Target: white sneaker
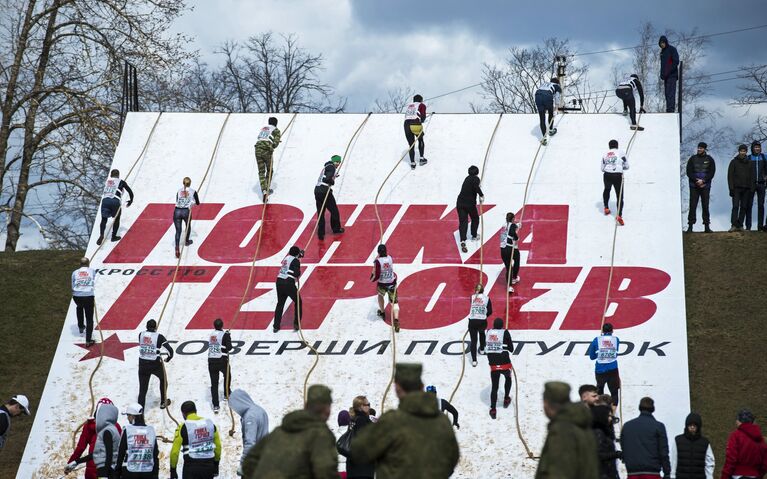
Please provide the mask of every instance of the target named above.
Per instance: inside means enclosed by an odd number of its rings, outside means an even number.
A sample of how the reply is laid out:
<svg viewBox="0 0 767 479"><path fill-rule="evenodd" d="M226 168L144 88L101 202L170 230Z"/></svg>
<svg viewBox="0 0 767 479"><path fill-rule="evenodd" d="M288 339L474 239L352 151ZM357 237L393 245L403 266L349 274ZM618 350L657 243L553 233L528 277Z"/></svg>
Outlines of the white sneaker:
<svg viewBox="0 0 767 479"><path fill-rule="evenodd" d="M518 277L512 278L511 284L517 284L520 280L521 279L517 276Z"/></svg>
<svg viewBox="0 0 767 479"><path fill-rule="evenodd" d="M476 367L477 365L477 361L472 361L472 367Z"/></svg>
<svg viewBox="0 0 767 479"><path fill-rule="evenodd" d="M514 291L514 287L510 286L509 287L508 291L511 293L515 292Z"/></svg>

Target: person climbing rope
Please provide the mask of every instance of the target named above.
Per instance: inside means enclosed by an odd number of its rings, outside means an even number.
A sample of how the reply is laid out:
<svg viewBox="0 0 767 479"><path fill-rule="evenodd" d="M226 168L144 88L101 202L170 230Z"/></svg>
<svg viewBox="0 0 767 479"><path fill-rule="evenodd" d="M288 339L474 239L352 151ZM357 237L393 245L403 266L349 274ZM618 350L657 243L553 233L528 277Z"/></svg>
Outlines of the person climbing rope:
<svg viewBox="0 0 767 479"><path fill-rule="evenodd" d="M211 479L219 474L219 463L221 455L221 442L219 432L212 420L197 415L196 404L192 401L185 401L181 406L181 410L184 420L176 429L170 456L170 479L178 479L177 469L179 454L183 452L184 463L182 473L182 478Z"/></svg>
<svg viewBox="0 0 767 479"><path fill-rule="evenodd" d="M101 478L112 478L114 473L117 460L120 437L121 433L118 424L117 426L118 408L110 401L108 402L101 402L96 410L95 417L95 421L96 437L92 453L82 457L75 459L68 464L65 469L65 474L67 474L75 469L77 465L92 460L96 469L96 477Z"/></svg>
<svg viewBox="0 0 767 479"><path fill-rule="evenodd" d="M485 332L487 329L487 317L492 314L492 304L490 299L484 292L484 286L481 284L477 284L471 298L470 310L468 318L468 328L470 339L470 351L473 367L477 367L477 342L479 339L479 354L484 355L486 344Z"/></svg>
<svg viewBox="0 0 767 479"><path fill-rule="evenodd" d="M317 227L317 236L319 240L323 240L325 235L325 211L329 210L331 228L334 234L341 234L345 231L341 224L340 215L333 193L332 188L338 175L337 170L338 165L343 161L340 155L333 155L330 160L326 162L315 186L314 193L318 218Z"/></svg>
<svg viewBox="0 0 767 479"><path fill-rule="evenodd" d="M458 422L458 417L459 415L457 409L446 399L442 398L438 395L436 387L434 385L430 385L426 387L426 392L432 392L436 397L438 406L441 412L445 412L446 411L452 415L452 425L458 429L460 429L460 426Z"/></svg>
<svg viewBox="0 0 767 479"><path fill-rule="evenodd" d="M168 354L164 362L169 362L173 356L173 350L165 337L156 331L157 323L154 319L149 319L146 324L146 330L139 334L139 362L138 366L139 388L139 392L137 402L145 409L145 402L149 381L152 375L156 376L159 380L160 398L160 408L163 409L171 403L170 399L166 399L166 388L167 380L160 353L160 347L165 348Z"/></svg>
<svg viewBox="0 0 767 479"><path fill-rule="evenodd" d="M468 168L468 175L464 180L459 194L456 201L456 208L459 220L459 235L461 251L467 254L468 250L465 243L467 238L468 218L471 217L471 230L472 240L479 240L478 232L480 220L477 208L477 197L480 203L484 203L484 195L480 187L479 168L473 165Z"/></svg>
<svg viewBox="0 0 767 479"><path fill-rule="evenodd" d="M642 85L637 74L632 74L627 80L619 84L615 92L617 97L621 99L623 104L623 115L630 115L631 126L631 130L644 131L643 127L637 125L636 110L636 96L639 96L640 102L639 113L646 113L644 109L644 93Z"/></svg>
<svg viewBox="0 0 767 479"><path fill-rule="evenodd" d="M557 133L557 129L553 127L553 118L556 112L555 105L559 102L559 97L562 93L562 89L558 78L553 76L548 82L543 82L535 92L535 102L537 111L539 115L540 128L542 135L541 144L546 146L547 142L546 135L553 136ZM548 122L545 114L548 113Z"/></svg>
<svg viewBox="0 0 767 479"><path fill-rule="evenodd" d="M277 128L278 120L274 117L269 117L267 125L260 130L254 147L261 189L262 191L263 202L266 203L269 194L273 193L270 184L272 174L273 156L274 151L280 143L281 139L281 131Z"/></svg>
<svg viewBox="0 0 767 479"><path fill-rule="evenodd" d="M208 335L208 369L211 382L211 393L214 413L218 414L220 408L218 386L220 374L224 376L224 386L225 396L228 397L231 393L231 369L229 365L229 353L232 348L231 336L229 331L223 331L224 324L222 319L218 318L213 321L214 330Z"/></svg>
<svg viewBox="0 0 767 479"><path fill-rule="evenodd" d="M617 337L613 336L613 325L610 323L604 323L602 330L602 334L598 337L594 338L590 344L587 352L591 360L596 360L595 367L595 374L597 385L597 390L600 395L604 393L605 385L608 386L612 400L613 410L617 407L621 383L617 360L620 341Z"/></svg>
<svg viewBox="0 0 767 479"><path fill-rule="evenodd" d="M113 479L159 479L159 451L154 427L145 423L143 412L143 407L139 404L135 403L128 405L123 414L127 416L129 423L124 429L120 438L115 471Z"/></svg>
<svg viewBox="0 0 767 479"><path fill-rule="evenodd" d="M79 464L75 461L80 458L87 447L90 459L85 461L86 465L84 479L96 479L97 475L96 466L92 459L97 436L95 416L98 409L102 404L113 404L109 398L104 397L98 400L96 404L96 411L94 411L93 417L89 417L83 425L74 451L68 460L68 464L65 470L65 474L74 469ZM119 433L121 432L119 423L115 425Z"/></svg>
<svg viewBox="0 0 767 479"><path fill-rule="evenodd" d="M618 141L614 139L609 141L609 151L602 157L601 169L603 173L603 180L604 186L603 193L604 215L610 215L609 202L611 188L615 190L618 213L616 219L617 223L623 227L624 221L622 217L624 204L625 192L625 185L623 182L623 172L629 169L629 164L625 152L619 149L619 145Z"/></svg>
<svg viewBox="0 0 767 479"><path fill-rule="evenodd" d="M512 365L510 359L510 355L513 351L513 344L509 331L503 328L503 319L499 318L495 318L492 329L486 331L486 351L491 373L490 417L496 420L496 406L498 389L501 375L505 378L504 385L504 393L503 407L506 408L511 404L510 391L512 383L511 376Z"/></svg>
<svg viewBox="0 0 767 479"><path fill-rule="evenodd" d="M393 261L384 244L380 244L377 249L378 255L374 262L374 268L371 274L371 281L377 282L377 290L378 308L377 313L378 317L385 319L385 312L384 297L387 296L392 307L392 319L395 331L400 332L399 313L399 308L397 290L397 277L393 267Z"/></svg>
<svg viewBox="0 0 767 479"><path fill-rule="evenodd" d="M120 179L120 171L114 168L110 173L110 177L106 180L103 192L100 210L102 218L100 224L100 234L97 240L97 246L103 243L106 226L108 218L114 217L112 232L111 241L117 241L122 238L118 234L120 223L123 190L128 191L129 199L126 203L126 207L130 207L134 199L134 193L124 180Z"/></svg>
<svg viewBox="0 0 767 479"><path fill-rule="evenodd" d="M71 283L73 300L76 306L76 314L79 333L85 333L86 348L96 344L92 338L92 334L94 325L93 321L95 306L95 285L96 273L94 269L90 268L90 260L86 257L80 258L80 268L74 271L71 276Z"/></svg>
<svg viewBox="0 0 767 479"><path fill-rule="evenodd" d="M199 205L200 203L197 191L191 188L191 178L185 177L182 182L183 187L176 192L176 202L173 217L173 221L175 229L175 252L176 258L180 258L180 251L179 246L182 233L182 223L186 223L185 245L188 246L194 242L190 239L191 227L191 208L193 204Z"/></svg>
<svg viewBox="0 0 767 479"><path fill-rule="evenodd" d="M518 231L521 225L514 222L515 218L515 214L509 211L506 215L506 223L501 231L500 238L501 257L505 266L506 276L506 284L509 285L509 292L514 292L514 287L512 286L520 281L519 274L518 276L521 260L518 245ZM513 265L511 264L513 259Z"/></svg>
<svg viewBox="0 0 767 479"><path fill-rule="evenodd" d="M413 102L407 105L405 114L404 129L406 139L408 144L411 170L416 168L414 143L417 136L419 155L419 165L424 166L429 162L424 156L425 145L424 140L423 122L426 120L426 106L423 102L423 98L419 93L413 96Z"/></svg>
<svg viewBox="0 0 767 479"><path fill-rule="evenodd" d="M281 266L276 279L277 303L275 310L275 317L273 327L273 332L276 333L280 331L281 327L281 320L286 300L289 298L294 302L294 314L293 331L299 330L300 313L303 309L296 282L300 276L300 259L305 254L299 247L294 245L289 250L288 254L282 261Z"/></svg>

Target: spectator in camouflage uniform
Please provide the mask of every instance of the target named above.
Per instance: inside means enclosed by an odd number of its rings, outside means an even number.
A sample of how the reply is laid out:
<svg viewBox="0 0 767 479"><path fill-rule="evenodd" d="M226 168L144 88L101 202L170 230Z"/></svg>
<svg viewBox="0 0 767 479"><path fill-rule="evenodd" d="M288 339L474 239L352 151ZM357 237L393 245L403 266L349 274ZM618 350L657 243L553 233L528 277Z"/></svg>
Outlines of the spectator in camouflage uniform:
<svg viewBox="0 0 767 479"><path fill-rule="evenodd" d="M338 479L338 457L335 445L335 438L326 423L330 415L331 390L324 385L313 385L308 389L306 405L304 409L288 413L283 419L282 424L255 445L246 456L242 465L243 477L249 479L261 478L320 479Z"/></svg>
<svg viewBox="0 0 767 479"><path fill-rule="evenodd" d="M277 126L278 120L274 117L268 118L268 125L263 127L260 131L255 146L255 152L259 175L260 184L264 197L264 202L272 191L269 187L271 182L272 172L271 172L273 152L275 148L279 145L281 138L281 133Z"/></svg>
<svg viewBox="0 0 767 479"><path fill-rule="evenodd" d="M583 403L570 403L570 386L562 382L546 382L543 396L544 412L550 420L547 437L541 455L535 479L593 479L599 477L599 467L596 441L591 429L592 417L588 408Z"/></svg>
<svg viewBox="0 0 767 479"><path fill-rule="evenodd" d="M422 365L402 363L396 365L395 378L395 389L400 402L398 409L389 411L382 415L378 422L368 426L357 436L352 439L350 458L355 462L367 463L376 462L376 479L409 478L448 478L453 472L459 458L458 444L450 421L440 410L433 394L424 392L421 377Z"/></svg>

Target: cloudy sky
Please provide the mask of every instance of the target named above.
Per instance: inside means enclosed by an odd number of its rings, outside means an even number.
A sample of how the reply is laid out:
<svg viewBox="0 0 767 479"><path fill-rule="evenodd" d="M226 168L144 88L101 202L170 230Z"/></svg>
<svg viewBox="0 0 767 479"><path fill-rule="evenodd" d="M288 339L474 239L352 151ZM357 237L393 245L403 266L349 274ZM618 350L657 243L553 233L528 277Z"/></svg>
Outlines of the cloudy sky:
<svg viewBox="0 0 767 479"><path fill-rule="evenodd" d="M398 0L290 0L286 1L220 0L215 2L191 0L193 11L186 13L177 25L178 30L192 36L203 58L214 65L218 60L213 53L224 40L240 40L265 31L296 34L302 46L325 57L324 80L335 87L338 94L348 98L349 111L365 111L390 88L412 87L428 98L481 81L482 63L499 64L510 46L532 46L549 37L569 38L580 52L635 45L638 39L637 30L642 21L651 21L658 30L673 29L687 31L696 26L702 34L726 31L767 23L767 3L763 0L702 0L690 1L647 0L628 3L599 0L580 2L553 0L545 2L515 2L504 0L486 0L478 2L460 2L452 0L422 0L417 2ZM731 70L748 63L767 63L767 51L758 47L767 41L767 29L711 38L704 65L709 73ZM628 52L596 55L586 58L592 69L592 82L602 88L610 87L610 67L628 59ZM477 89L439 99L430 109L437 111L468 111L470 102L480 101ZM738 82L723 82L712 85L715 94L729 98Z"/></svg>
<svg viewBox="0 0 767 479"><path fill-rule="evenodd" d="M637 45L639 25L648 20L659 30L689 31L696 26L702 35L767 24L767 0L645 0L628 3L602 0L527 2L503 0L460 2L453 0L358 0L188 0L192 9L176 22L175 31L194 38L191 48L197 48L205 62L215 65L221 60L214 52L227 40L246 40L249 36L269 31L297 36L302 47L325 58L322 80L335 87L337 94L348 99L347 111L371 111L375 98L384 98L388 89L409 87L429 98L479 82L483 63L500 64L510 46L534 46L549 37L569 38L579 53ZM738 69L745 64L767 64L767 28L711 38L701 67L709 74ZM731 105L732 97L737 94L738 80L712 84L704 104L718 110L722 116L721 124L732 127L739 139L748 131L757 112L767 113L767 108L746 110ZM735 145L712 145L710 151L718 161L719 171L712 203L717 230L728 228L729 202L726 190L726 167ZM593 89L611 88L611 69L617 62L628 73L629 51L582 57L589 64ZM439 112L468 112L472 102L482 104L481 89L475 88L429 102L429 110ZM32 225L26 225L21 247L40 247L39 236ZM730 78L734 75L721 75L715 79Z"/></svg>

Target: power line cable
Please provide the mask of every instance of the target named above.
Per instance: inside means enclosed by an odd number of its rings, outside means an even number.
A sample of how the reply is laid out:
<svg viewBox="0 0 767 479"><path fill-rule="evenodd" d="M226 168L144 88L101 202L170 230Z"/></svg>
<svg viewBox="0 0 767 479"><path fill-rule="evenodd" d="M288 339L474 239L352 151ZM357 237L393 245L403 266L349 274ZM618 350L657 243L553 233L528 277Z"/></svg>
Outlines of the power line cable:
<svg viewBox="0 0 767 479"><path fill-rule="evenodd" d="M697 39L708 38L738 33L760 29L767 28L767 24L755 26L745 28L695 36L679 39L681 41L688 41ZM426 99L425 101L431 101L468 90L481 86L489 82L488 80L479 82L454 90L437 95ZM569 57L578 57L629 50L642 47L647 45L634 45L636 46L625 47L573 54ZM505 76L511 75L511 72L504 75Z"/></svg>

